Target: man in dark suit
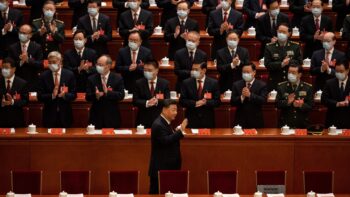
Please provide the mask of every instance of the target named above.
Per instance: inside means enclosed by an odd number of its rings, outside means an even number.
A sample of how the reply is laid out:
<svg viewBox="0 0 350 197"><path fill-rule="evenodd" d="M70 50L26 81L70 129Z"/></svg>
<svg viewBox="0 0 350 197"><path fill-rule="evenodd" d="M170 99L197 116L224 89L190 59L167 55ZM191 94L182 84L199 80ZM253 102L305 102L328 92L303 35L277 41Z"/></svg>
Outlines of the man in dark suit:
<svg viewBox="0 0 350 197"><path fill-rule="evenodd" d="M210 13L211 12L215 10L223 8L222 7L221 0L204 0L202 5L202 9L201 9L203 14L206 15L206 27L207 29ZM233 0L231 6L234 10L235 8L235 6L236 0Z"/></svg>
<svg viewBox="0 0 350 197"><path fill-rule="evenodd" d="M142 41L140 33L137 31L135 31L130 33L128 42L128 46L120 49L118 54L117 61L115 68L115 70L123 76L125 87L129 92L133 92L135 87L135 81L143 77L143 68L144 62L148 61L153 59L151 51L147 48L141 46Z"/></svg>
<svg viewBox="0 0 350 197"><path fill-rule="evenodd" d="M124 12L128 10L129 8L133 6L134 5L132 5L135 0L112 0L112 4L113 8L117 9L117 16L116 21L119 21L120 15ZM140 8L147 10L148 9L150 5L149 0L141 0ZM118 26L118 23L117 24Z"/></svg>
<svg viewBox="0 0 350 197"><path fill-rule="evenodd" d="M247 14L247 19L245 25L245 29L247 29L251 27L252 26L256 27L256 23L258 18L266 14L264 10L265 10L267 9L266 4L266 0L244 0L243 5L243 13Z"/></svg>
<svg viewBox="0 0 350 197"><path fill-rule="evenodd" d="M300 29L300 37L301 41L305 42L304 54L303 56L304 58L311 57L313 52L317 50L322 49L322 41L323 37L326 32L331 32L333 31L333 27L331 19L327 16L322 14L323 6L323 4L321 0L313 0L312 3L311 8L312 14L306 16L302 19Z"/></svg>
<svg viewBox="0 0 350 197"><path fill-rule="evenodd" d="M120 128L120 115L118 103L123 100L125 95L124 90L124 85L123 80L121 76L115 73L110 71L112 64L112 59L107 55L103 55L97 60L96 69L98 73L93 75L88 78L86 94L86 100L93 103L90 110L89 123L95 125L96 128Z"/></svg>
<svg viewBox="0 0 350 197"><path fill-rule="evenodd" d="M177 112L177 102L174 100L166 99L164 102L161 114L159 115L157 119L153 122L151 130L151 152L149 168L148 174L150 178L150 189L149 194L159 194L158 181L158 170L181 170L181 163L180 141L184 136L184 132L187 126L187 119L184 119L180 126L178 126L175 131L170 124L176 118Z"/></svg>
<svg viewBox="0 0 350 197"><path fill-rule="evenodd" d="M86 84L88 77L96 72L95 64L97 59L95 50L85 47L85 43L87 42L86 36L84 31L78 30L73 35L74 49L69 49L64 53L63 64L64 68L70 70L75 74L76 82L76 88L77 92L86 92Z"/></svg>
<svg viewBox="0 0 350 197"><path fill-rule="evenodd" d="M157 7L158 7L162 9L160 26L164 27L166 22L170 19L174 17L176 17L177 13L176 5L183 0L156 0ZM188 1L192 7L194 0L188 0Z"/></svg>
<svg viewBox="0 0 350 197"><path fill-rule="evenodd" d="M296 27L300 28L300 26L302 18L306 16L307 15L311 14L311 2L308 0L288 0L289 4L289 11L293 13L293 17L291 22L292 26L292 27Z"/></svg>
<svg viewBox="0 0 350 197"><path fill-rule="evenodd" d="M60 53L55 51L48 53L48 60L49 70L44 71L40 76L40 79L38 93L38 101L42 102L44 103L43 114L43 123L44 127L51 128L67 128L71 127L73 120L71 102L75 100L76 96L76 88L75 90L76 83L74 75L72 72L66 69L62 68L62 57Z"/></svg>
<svg viewBox="0 0 350 197"><path fill-rule="evenodd" d="M1 68L2 76L0 79L0 98L1 102L0 111L0 128L12 128L23 127L25 126L24 119L23 107L28 103L28 94L26 88L26 82L22 79L16 76L15 77L15 72L16 68L14 60L10 58L6 58L2 63L2 70Z"/></svg>
<svg viewBox="0 0 350 197"><path fill-rule="evenodd" d="M80 18L78 21L77 29L85 30L87 37L87 41L86 46L95 50L97 54L97 56L101 56L103 54L108 54L108 48L107 44L112 38L112 28L110 22L110 20L108 16L99 12L101 2L98 0L89 0L88 7L88 14Z"/></svg>
<svg viewBox="0 0 350 197"><path fill-rule="evenodd" d="M342 28L344 19L345 19L346 15L350 13L350 1L348 0L333 0L332 3L332 11L336 12L337 14L336 27L336 31L338 31Z"/></svg>
<svg viewBox="0 0 350 197"><path fill-rule="evenodd" d="M215 51L227 46L226 43L226 39L225 39L227 32L231 31L231 30L235 31L238 35L241 35L243 31L244 25L243 16L242 14L231 7L232 1L233 0L224 0L221 2L222 8L223 9L218 9L210 13L209 21L208 26L208 31L209 35L214 36L213 42L212 45L212 59L216 59L216 55Z"/></svg>
<svg viewBox="0 0 350 197"><path fill-rule="evenodd" d="M250 62L249 54L247 49L242 47L238 46L240 40L238 34L232 31L228 33L226 38L228 47L225 47L219 50L216 57L217 61L217 69L220 74L219 80L220 90L221 94L227 90L232 88L233 82L240 80L242 75L241 76L242 70L242 66Z"/></svg>
<svg viewBox="0 0 350 197"><path fill-rule="evenodd" d="M193 64L191 72L192 77L187 79L183 81L181 89L181 93L180 102L181 106L186 107L185 115L189 122L189 128L215 128L215 116L214 109L220 105L220 92L218 82L214 79L207 76L206 77L207 63L205 62L198 64Z"/></svg>
<svg viewBox="0 0 350 197"><path fill-rule="evenodd" d="M37 90L38 80L38 76L41 70L42 66L43 54L40 45L30 40L32 36L32 30L31 26L27 25L22 25L19 30L19 39L20 41L14 44L9 47L9 56L15 61L17 69L16 70L16 75L27 81L28 85L28 90L29 92Z"/></svg>
<svg viewBox="0 0 350 197"><path fill-rule="evenodd" d="M130 32L137 31L139 31L141 35L142 41L142 46L144 46L150 49L150 45L148 41L148 38L152 35L153 31L153 16L152 12L149 11L141 8L140 6L141 4L141 0L137 0L134 2L129 2L129 5L130 9L122 13L118 21L119 27L119 32L120 36L124 39L124 46L126 46L127 45Z"/></svg>
<svg viewBox="0 0 350 197"><path fill-rule="evenodd" d="M342 63L337 63L335 67L335 72L336 78L330 79L327 81L324 89L322 94L321 101L323 104L327 106L328 110L327 109L326 128L333 125L340 129L346 129L350 128L350 123L349 119L350 111L349 99L350 91L350 83L348 75L349 75L349 61Z"/></svg>
<svg viewBox="0 0 350 197"><path fill-rule="evenodd" d="M197 48L199 44L200 40L200 36L198 32L192 31L187 34L186 46L187 47L176 51L174 58L175 69L174 70L176 77L177 75L176 90L176 91L180 92L181 88L182 81L190 77L190 73L192 68L192 64L197 63L207 62L207 54L203 51L202 50Z"/></svg>
<svg viewBox="0 0 350 197"><path fill-rule="evenodd" d="M266 102L267 92L266 84L262 81L255 78L256 72L256 68L254 64L250 63L242 65L242 80L234 82L232 86L231 105L237 107L235 116L234 125L239 125L245 128L264 128L264 123L262 109L262 105Z"/></svg>
<svg viewBox="0 0 350 197"><path fill-rule="evenodd" d="M68 5L71 10L73 10L73 14L71 24L71 28L75 27L76 26L79 19L81 17L87 14L87 10L88 0L68 0Z"/></svg>
<svg viewBox="0 0 350 197"><path fill-rule="evenodd" d="M159 68L158 62L153 60L144 63L144 77L136 81L135 90L133 93L133 105L138 107L138 112L137 116L136 125L142 124L146 128L151 128L153 122L160 114L162 107L163 101L170 98L169 83L168 81L158 76Z"/></svg>
<svg viewBox="0 0 350 197"><path fill-rule="evenodd" d="M194 20L188 17L190 10L190 5L187 1L183 1L177 4L177 12L178 16L170 19L166 22L164 30L164 38L166 42L169 42L168 56L170 60L174 60L174 55L176 51L185 47L186 47L186 43L187 33L191 31L195 31L199 32L199 27L197 21Z"/></svg>
<svg viewBox="0 0 350 197"><path fill-rule="evenodd" d="M22 24L23 20L23 16L21 11L13 8L11 8L10 9L8 0L4 0L1 2L3 6L0 6L1 15L0 18L0 58L2 59L8 56L8 47L18 41L18 30L19 28Z"/></svg>
<svg viewBox="0 0 350 197"><path fill-rule="evenodd" d="M342 35L342 39L348 42L348 47L346 51L347 60L348 59L350 59L350 41L349 43L350 39L350 14L346 16L344 20L343 27Z"/></svg>
<svg viewBox="0 0 350 197"><path fill-rule="evenodd" d="M26 6L30 7L30 20L28 21L32 21L37 18L40 18L42 13L42 9L44 4L47 0L25 0L25 2ZM54 0L54 1L56 4L64 1L62 0Z"/></svg>
<svg viewBox="0 0 350 197"><path fill-rule="evenodd" d="M335 65L339 62L344 62L346 58L345 53L334 48L336 41L335 35L331 32L327 32L324 36L323 41L323 49L318 50L313 53L311 60L311 64L310 73L314 76L316 76L315 82L314 87L315 85L315 90L321 90L323 89L325 84L328 79L334 78L335 74L335 68L334 70Z"/></svg>

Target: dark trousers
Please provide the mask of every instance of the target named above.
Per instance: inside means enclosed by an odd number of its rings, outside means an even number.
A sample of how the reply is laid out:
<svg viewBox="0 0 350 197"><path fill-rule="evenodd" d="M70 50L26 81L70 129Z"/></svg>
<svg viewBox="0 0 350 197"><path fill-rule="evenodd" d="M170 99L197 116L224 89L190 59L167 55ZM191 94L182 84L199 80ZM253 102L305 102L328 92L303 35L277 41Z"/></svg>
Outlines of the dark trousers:
<svg viewBox="0 0 350 197"><path fill-rule="evenodd" d="M158 180L158 176L156 176L152 175L151 177L150 175L150 187L149 194L159 194Z"/></svg>

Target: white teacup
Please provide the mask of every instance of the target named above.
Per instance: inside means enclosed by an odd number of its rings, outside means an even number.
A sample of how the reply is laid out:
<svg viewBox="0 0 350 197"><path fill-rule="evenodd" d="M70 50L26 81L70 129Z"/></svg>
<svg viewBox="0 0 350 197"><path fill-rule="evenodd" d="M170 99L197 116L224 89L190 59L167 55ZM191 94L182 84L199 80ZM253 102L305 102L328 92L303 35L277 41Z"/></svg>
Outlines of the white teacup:
<svg viewBox="0 0 350 197"><path fill-rule="evenodd" d="M262 192L258 191L254 193L254 197L262 197Z"/></svg>
<svg viewBox="0 0 350 197"><path fill-rule="evenodd" d="M125 89L124 92L126 98L128 95L128 90Z"/></svg>
<svg viewBox="0 0 350 197"><path fill-rule="evenodd" d="M307 197L315 197L316 195L316 193L312 191L311 191L307 193Z"/></svg>
<svg viewBox="0 0 350 197"><path fill-rule="evenodd" d="M59 193L59 197L67 197L68 195L68 193L64 191L63 191Z"/></svg>
<svg viewBox="0 0 350 197"><path fill-rule="evenodd" d="M218 191L214 193L214 197L222 197L224 195L219 191Z"/></svg>
<svg viewBox="0 0 350 197"><path fill-rule="evenodd" d="M232 95L232 91L228 89L228 90L224 92L224 98L226 99L230 99Z"/></svg>
<svg viewBox="0 0 350 197"><path fill-rule="evenodd" d="M114 191L113 191L109 193L109 197L117 197L117 193Z"/></svg>
<svg viewBox="0 0 350 197"><path fill-rule="evenodd" d="M165 57L161 59L161 65L164 66L168 66L169 64L169 58Z"/></svg>
<svg viewBox="0 0 350 197"><path fill-rule="evenodd" d="M281 5L283 6L287 6L288 4L287 0L281 0Z"/></svg>
<svg viewBox="0 0 350 197"><path fill-rule="evenodd" d="M292 29L292 35L295 36L299 36L300 35L299 28L295 27Z"/></svg>
<svg viewBox="0 0 350 197"><path fill-rule="evenodd" d="M15 197L15 193L11 191L9 191L6 195L6 197Z"/></svg>
<svg viewBox="0 0 350 197"><path fill-rule="evenodd" d="M290 127L286 125L281 128L281 132L284 134L289 133Z"/></svg>
<svg viewBox="0 0 350 197"><path fill-rule="evenodd" d="M172 99L176 99L177 97L177 92L175 91L170 91L170 98Z"/></svg>
<svg viewBox="0 0 350 197"><path fill-rule="evenodd" d="M137 132L139 133L143 133L144 131L144 126L140 124L140 125L137 126Z"/></svg>
<svg viewBox="0 0 350 197"><path fill-rule="evenodd" d="M154 33L159 34L163 33L162 32L162 27L158 25L158 26L154 28Z"/></svg>
<svg viewBox="0 0 350 197"><path fill-rule="evenodd" d="M248 35L255 35L256 33L255 29L252 25L252 27L248 28Z"/></svg>
<svg viewBox="0 0 350 197"><path fill-rule="evenodd" d="M304 66L309 67L311 64L311 59L307 58L303 60L303 64Z"/></svg>
<svg viewBox="0 0 350 197"><path fill-rule="evenodd" d="M275 99L277 95L277 91L276 90L272 90L269 94L270 98Z"/></svg>
<svg viewBox="0 0 350 197"><path fill-rule="evenodd" d="M322 94L322 90L318 90L315 94L315 98L317 99L321 99Z"/></svg>
<svg viewBox="0 0 350 197"><path fill-rule="evenodd" d="M91 124L87 126L87 132L94 132L95 130L95 126Z"/></svg>
<svg viewBox="0 0 350 197"><path fill-rule="evenodd" d="M330 134L336 134L337 132L336 133L337 128L333 125L331 127L330 126L328 130Z"/></svg>
<svg viewBox="0 0 350 197"><path fill-rule="evenodd" d="M166 194L165 192L165 197L173 197L173 192L172 194L169 190Z"/></svg>
<svg viewBox="0 0 350 197"><path fill-rule="evenodd" d="M202 6L203 4L203 0L198 0L198 5Z"/></svg>
<svg viewBox="0 0 350 197"><path fill-rule="evenodd" d="M36 125L32 124L28 126L28 132L33 133L37 132L36 131Z"/></svg>
<svg viewBox="0 0 350 197"><path fill-rule="evenodd" d="M25 0L19 0L19 4L24 5L25 5Z"/></svg>
<svg viewBox="0 0 350 197"><path fill-rule="evenodd" d="M259 65L264 66L264 58L263 58L259 60Z"/></svg>
<svg viewBox="0 0 350 197"><path fill-rule="evenodd" d="M243 0L238 0L237 3L239 5L243 5Z"/></svg>
<svg viewBox="0 0 350 197"><path fill-rule="evenodd" d="M236 125L234 128L234 133L239 134L243 133L242 127L240 125Z"/></svg>

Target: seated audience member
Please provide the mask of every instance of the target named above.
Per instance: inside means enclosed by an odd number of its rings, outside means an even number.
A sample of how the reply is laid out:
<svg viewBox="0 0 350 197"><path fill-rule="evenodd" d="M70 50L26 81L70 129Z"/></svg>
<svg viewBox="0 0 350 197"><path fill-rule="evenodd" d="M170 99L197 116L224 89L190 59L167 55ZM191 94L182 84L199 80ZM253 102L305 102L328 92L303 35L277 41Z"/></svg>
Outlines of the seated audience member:
<svg viewBox="0 0 350 197"><path fill-rule="evenodd" d="M350 13L350 1L346 0L333 0L332 3L332 11L337 13L336 27L336 31L340 31L341 27L342 29L344 18L345 20L346 15Z"/></svg>
<svg viewBox="0 0 350 197"><path fill-rule="evenodd" d="M124 12L128 10L131 6L131 2L135 2L137 0L112 0L112 5L117 11L117 16L116 21L119 21L120 15ZM141 0L141 2L140 7L147 10L150 6L149 0Z"/></svg>
<svg viewBox="0 0 350 197"><path fill-rule="evenodd" d="M349 43L350 39L350 15L347 15L344 20L343 27L342 35L342 39L348 42L348 47L346 51L346 55L347 59L350 59L350 41Z"/></svg>
<svg viewBox="0 0 350 197"><path fill-rule="evenodd" d="M310 14L311 14L311 2L308 0L288 0L289 6L289 11L294 14L291 22L292 27L296 27L300 28L300 26L302 18Z"/></svg>
<svg viewBox="0 0 350 197"><path fill-rule="evenodd" d="M247 19L245 23L245 29L247 29L253 26L256 27L257 19L262 16L266 14L265 10L267 9L266 4L267 0L244 0L243 5L243 14L244 12L247 16Z"/></svg>
<svg viewBox="0 0 350 197"><path fill-rule="evenodd" d="M206 17L206 22L205 26L207 29L210 13L215 10L223 8L222 7L221 0L204 0L202 4L202 12ZM231 6L234 10L235 6L236 0L233 0Z"/></svg>
<svg viewBox="0 0 350 197"><path fill-rule="evenodd" d="M73 10L72 20L71 23L71 28L72 28L76 27L78 19L87 14L87 10L88 0L68 0L68 5L71 10Z"/></svg>
<svg viewBox="0 0 350 197"><path fill-rule="evenodd" d="M25 0L25 2L26 6L30 7L30 16L29 21L33 21L34 19L39 18L41 17L42 11L43 6L47 0ZM54 0L55 5L56 4L61 2L64 0Z"/></svg>
<svg viewBox="0 0 350 197"><path fill-rule="evenodd" d="M170 19L177 16L177 10L176 5L180 2L185 0L156 0L157 7L160 8L161 8L162 12L161 13L161 17L160 26L164 27L166 22ZM188 0L188 1L192 7L194 0Z"/></svg>

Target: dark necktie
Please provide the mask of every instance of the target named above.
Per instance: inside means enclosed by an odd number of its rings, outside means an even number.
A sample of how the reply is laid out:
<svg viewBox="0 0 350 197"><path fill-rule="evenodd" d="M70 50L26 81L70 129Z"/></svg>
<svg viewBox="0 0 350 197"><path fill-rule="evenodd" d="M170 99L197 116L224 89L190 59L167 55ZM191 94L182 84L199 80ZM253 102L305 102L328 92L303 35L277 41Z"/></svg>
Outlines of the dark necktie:
<svg viewBox="0 0 350 197"><path fill-rule="evenodd" d="M224 20L223 18L224 22L226 22L228 18L228 14L225 10L224 15Z"/></svg>
<svg viewBox="0 0 350 197"><path fill-rule="evenodd" d="M93 32L96 32L97 30L97 25L96 18L94 17L91 19L93 20L93 24L92 28Z"/></svg>
<svg viewBox="0 0 350 197"><path fill-rule="evenodd" d="M199 99L201 99L202 95L203 88L202 83L202 81L200 80L196 81L198 82L198 86L197 93Z"/></svg>
<svg viewBox="0 0 350 197"><path fill-rule="evenodd" d="M181 20L180 25L180 34L184 33L185 31L185 24L184 20Z"/></svg>
<svg viewBox="0 0 350 197"><path fill-rule="evenodd" d="M277 36L277 29L276 18L273 18L272 21L273 21L272 26L272 32L273 36Z"/></svg>
<svg viewBox="0 0 350 197"><path fill-rule="evenodd" d="M134 13L133 18L134 25L137 25L137 13Z"/></svg>
<svg viewBox="0 0 350 197"><path fill-rule="evenodd" d="M344 82L341 82L340 90L341 94L342 98L343 97L345 89L344 86Z"/></svg>
<svg viewBox="0 0 350 197"><path fill-rule="evenodd" d="M189 57L191 61L192 65L194 61L194 56L193 51L190 51L190 56Z"/></svg>
<svg viewBox="0 0 350 197"><path fill-rule="evenodd" d="M8 22L7 21L7 19L6 12L4 12L3 11L2 16L4 23Z"/></svg>
<svg viewBox="0 0 350 197"><path fill-rule="evenodd" d="M250 89L251 87L251 83L247 83L247 88Z"/></svg>
<svg viewBox="0 0 350 197"><path fill-rule="evenodd" d="M151 86L150 90L151 96L154 96L154 90L155 92L154 85L154 81L152 81L150 82Z"/></svg>
<svg viewBox="0 0 350 197"><path fill-rule="evenodd" d="M11 82L12 81L8 80L7 81L6 93L10 93L11 87L10 88L11 84Z"/></svg>
<svg viewBox="0 0 350 197"><path fill-rule="evenodd" d="M234 58L236 54L235 51L236 50L231 50L231 54L232 58Z"/></svg>
<svg viewBox="0 0 350 197"><path fill-rule="evenodd" d="M316 18L315 23L316 31L320 29L319 18Z"/></svg>

